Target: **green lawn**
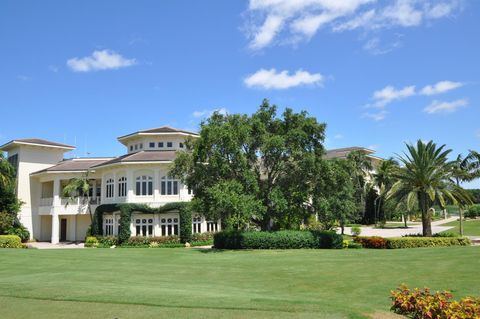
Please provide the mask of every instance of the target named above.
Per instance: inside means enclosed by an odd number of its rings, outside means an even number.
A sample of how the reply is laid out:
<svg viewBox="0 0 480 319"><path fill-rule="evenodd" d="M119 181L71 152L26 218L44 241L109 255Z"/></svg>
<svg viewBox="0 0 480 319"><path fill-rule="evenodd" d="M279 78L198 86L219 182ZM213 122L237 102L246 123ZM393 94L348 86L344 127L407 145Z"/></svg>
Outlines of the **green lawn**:
<svg viewBox="0 0 480 319"><path fill-rule="evenodd" d="M469 219L465 220L463 224L464 226L464 235L469 236L480 236L480 220L467 220ZM459 233L459 221L455 221L445 224L440 225L443 226L455 226L455 227L445 232L452 232Z"/></svg>
<svg viewBox="0 0 480 319"><path fill-rule="evenodd" d="M434 289L450 289L459 297L478 294L480 283L478 271L480 247L449 247L401 250L300 250L278 251L202 251L191 249L136 249L20 250L0 249L0 317L7 318L241 318L368 318L374 314L379 318L388 318L389 291L402 283L417 287L429 286Z"/></svg>

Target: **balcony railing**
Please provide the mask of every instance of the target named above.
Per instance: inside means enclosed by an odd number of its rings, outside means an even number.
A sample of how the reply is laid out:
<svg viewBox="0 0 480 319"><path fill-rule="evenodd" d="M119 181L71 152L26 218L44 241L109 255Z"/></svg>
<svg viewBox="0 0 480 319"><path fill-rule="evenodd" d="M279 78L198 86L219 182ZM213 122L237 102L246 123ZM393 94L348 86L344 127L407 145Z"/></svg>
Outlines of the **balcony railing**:
<svg viewBox="0 0 480 319"><path fill-rule="evenodd" d="M53 198L41 198L40 201L40 206L52 206L53 204Z"/></svg>

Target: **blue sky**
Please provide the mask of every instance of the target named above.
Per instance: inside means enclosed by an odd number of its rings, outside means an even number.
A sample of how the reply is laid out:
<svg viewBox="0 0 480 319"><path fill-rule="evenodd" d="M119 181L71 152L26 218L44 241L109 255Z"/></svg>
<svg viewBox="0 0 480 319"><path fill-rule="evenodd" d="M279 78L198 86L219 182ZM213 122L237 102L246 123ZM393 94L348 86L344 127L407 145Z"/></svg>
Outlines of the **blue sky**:
<svg viewBox="0 0 480 319"><path fill-rule="evenodd" d="M480 43L478 35L480 28L480 2L471 0L396 0L392 1L352 0L339 1L329 0L173 1L86 1L77 2L55 1L0 1L0 39L2 46L0 65L0 105L1 109L0 144L15 138L38 137L76 145L79 150L68 156L107 156L123 154L124 148L115 138L140 129L167 125L196 130L201 119L216 109L228 112L252 113L265 97L280 108L291 107L296 110L305 110L327 124L327 149L355 145L374 148L379 156L388 157L404 150L404 142L432 139L453 149L454 154L480 149L480 78Z"/></svg>

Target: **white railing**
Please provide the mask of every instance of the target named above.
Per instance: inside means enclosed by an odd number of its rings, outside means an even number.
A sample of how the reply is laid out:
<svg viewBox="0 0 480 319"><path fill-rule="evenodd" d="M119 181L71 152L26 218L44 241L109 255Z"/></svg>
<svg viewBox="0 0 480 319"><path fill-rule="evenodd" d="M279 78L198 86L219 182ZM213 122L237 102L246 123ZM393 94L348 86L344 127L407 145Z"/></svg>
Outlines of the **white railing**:
<svg viewBox="0 0 480 319"><path fill-rule="evenodd" d="M53 204L53 198L40 198L40 206L52 206Z"/></svg>

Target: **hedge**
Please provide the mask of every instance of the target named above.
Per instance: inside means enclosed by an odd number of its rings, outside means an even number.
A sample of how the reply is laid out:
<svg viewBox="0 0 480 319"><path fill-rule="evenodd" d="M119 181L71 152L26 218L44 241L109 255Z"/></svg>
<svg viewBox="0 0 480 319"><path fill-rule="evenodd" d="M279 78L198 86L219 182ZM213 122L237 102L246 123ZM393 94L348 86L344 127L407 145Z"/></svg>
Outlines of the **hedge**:
<svg viewBox="0 0 480 319"><path fill-rule="evenodd" d="M19 236L15 235L0 235L0 248L22 248L26 247L22 244L21 239Z"/></svg>
<svg viewBox="0 0 480 319"><path fill-rule="evenodd" d="M308 231L285 231L267 232L253 231L249 232L229 231L224 231L214 234L214 247L218 249L282 249L323 248L330 248L341 249L343 245L343 237L334 232L326 231Z"/></svg>
<svg viewBox="0 0 480 319"><path fill-rule="evenodd" d="M354 241L361 244L364 248L385 249L417 248L422 247L435 247L458 246L467 246L471 245L471 241L467 238L463 237L408 237L386 238L378 237L374 236L370 237L362 237L354 237Z"/></svg>
<svg viewBox="0 0 480 319"><path fill-rule="evenodd" d="M189 203L185 202L173 202L157 208L152 208L145 204L136 204L132 203L120 204L103 204L98 206L95 211L92 229L92 235L99 236L103 236L103 214L120 211L118 244L126 243L131 236L130 226L132 213L136 212L148 214L160 214L175 211L179 211L179 221L180 241L183 243L190 242L192 238L192 214Z"/></svg>
<svg viewBox="0 0 480 319"><path fill-rule="evenodd" d="M398 238L387 238L386 240L388 249L410 248L427 247L434 247L457 246L470 246L471 244L470 239L463 237L402 237Z"/></svg>

